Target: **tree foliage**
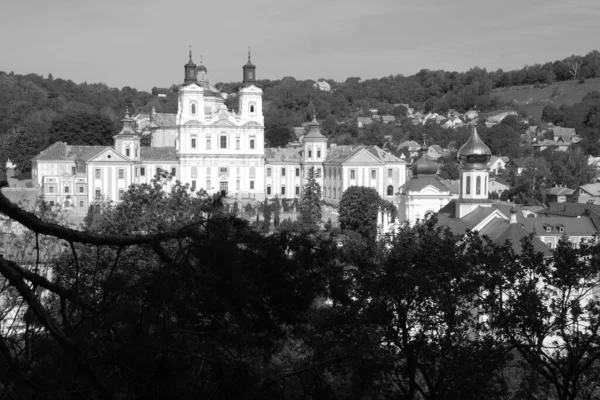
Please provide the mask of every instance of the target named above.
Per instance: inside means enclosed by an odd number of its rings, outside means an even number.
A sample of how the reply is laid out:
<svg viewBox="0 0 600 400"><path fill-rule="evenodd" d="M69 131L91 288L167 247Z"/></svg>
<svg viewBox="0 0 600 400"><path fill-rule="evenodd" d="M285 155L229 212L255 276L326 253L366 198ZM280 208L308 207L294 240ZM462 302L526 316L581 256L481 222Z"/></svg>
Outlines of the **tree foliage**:
<svg viewBox="0 0 600 400"><path fill-rule="evenodd" d="M340 227L344 230L351 230L359 233L368 241L374 241L377 234L377 214L382 205L382 200L378 193L375 189L361 186L352 186L345 190L340 201L339 210L339 219Z"/></svg>

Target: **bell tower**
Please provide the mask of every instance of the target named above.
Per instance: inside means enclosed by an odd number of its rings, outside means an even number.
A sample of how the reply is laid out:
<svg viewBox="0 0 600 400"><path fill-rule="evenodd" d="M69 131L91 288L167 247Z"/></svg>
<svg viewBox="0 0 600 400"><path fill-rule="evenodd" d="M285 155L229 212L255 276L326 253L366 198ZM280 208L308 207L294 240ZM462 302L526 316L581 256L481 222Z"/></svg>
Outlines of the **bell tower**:
<svg viewBox="0 0 600 400"><path fill-rule="evenodd" d="M128 109L126 109L126 115L121 121L123 124L122 130L114 138L114 149L134 161L140 161L140 141L141 139L139 134L135 131L134 124L134 120L129 115Z"/></svg>
<svg viewBox="0 0 600 400"><path fill-rule="evenodd" d="M190 45L189 55L189 59L188 63L184 65L185 76L184 77L184 85L187 85L191 83L196 83L197 81L197 77L196 66L192 60L192 54L191 47Z"/></svg>
<svg viewBox="0 0 600 400"><path fill-rule="evenodd" d="M461 165L459 169L459 188L460 186L459 200L460 208L458 217L460 218L480 206L491 206L491 202L488 198L488 192L489 172L488 163L491 157L491 150L483 141L479 136L475 126L469 139L458 151L457 157Z"/></svg>
<svg viewBox="0 0 600 400"><path fill-rule="evenodd" d="M248 50L248 59L247 63L243 66L243 87L253 85L257 84L256 83L256 66L252 64L251 59L250 47Z"/></svg>

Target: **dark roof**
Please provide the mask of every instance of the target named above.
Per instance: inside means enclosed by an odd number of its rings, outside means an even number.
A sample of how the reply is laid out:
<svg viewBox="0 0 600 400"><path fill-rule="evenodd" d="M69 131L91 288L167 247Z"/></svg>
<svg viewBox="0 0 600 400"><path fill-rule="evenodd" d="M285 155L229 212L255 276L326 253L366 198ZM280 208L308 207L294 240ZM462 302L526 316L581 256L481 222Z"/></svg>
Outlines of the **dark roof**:
<svg viewBox="0 0 600 400"><path fill-rule="evenodd" d="M304 139L317 139L326 140L326 138L320 131L320 126L315 117L313 119L309 124L310 129L308 133L304 136Z"/></svg>
<svg viewBox="0 0 600 400"><path fill-rule="evenodd" d="M525 218L524 223L528 230L541 235L562 235L564 234L576 236L588 236L596 234L598 231L589 217L583 216L578 218L559 216L548 216L550 217L538 218ZM562 226L565 229L562 233L559 228ZM545 231L547 227L550 227L550 232Z"/></svg>
<svg viewBox="0 0 600 400"><path fill-rule="evenodd" d="M508 227L493 241L498 244L503 244L508 240L511 244L513 249L516 254L521 254L523 250L523 239L530 236L531 232L526 229L522 223L508 223ZM553 252L535 235L531 238L533 247L536 252L541 252L546 257L550 256Z"/></svg>
<svg viewBox="0 0 600 400"><path fill-rule="evenodd" d="M299 163L302 159L299 149L295 148L265 148L265 158L267 163L272 162L288 162Z"/></svg>
<svg viewBox="0 0 600 400"><path fill-rule="evenodd" d="M440 181L436 176L428 175L422 175L424 176L415 177L409 180L403 185L399 189L400 193L407 193L410 191L420 191L428 186L432 186L443 192L450 192L449 188Z"/></svg>
<svg viewBox="0 0 600 400"><path fill-rule="evenodd" d="M140 147L140 154L142 161L177 161L178 159L176 153L175 147Z"/></svg>
<svg viewBox="0 0 600 400"><path fill-rule="evenodd" d="M54 161L81 160L86 161L93 157L102 151L108 148L113 148L109 146L92 146L72 145L68 145L64 142L56 142L38 154L33 160L47 161L50 160Z"/></svg>
<svg viewBox="0 0 600 400"><path fill-rule="evenodd" d="M364 149L382 162L392 162L405 163L405 161L382 149L374 145L366 146L368 145L345 145L329 147L327 157L325 161L327 163L341 163L345 162Z"/></svg>

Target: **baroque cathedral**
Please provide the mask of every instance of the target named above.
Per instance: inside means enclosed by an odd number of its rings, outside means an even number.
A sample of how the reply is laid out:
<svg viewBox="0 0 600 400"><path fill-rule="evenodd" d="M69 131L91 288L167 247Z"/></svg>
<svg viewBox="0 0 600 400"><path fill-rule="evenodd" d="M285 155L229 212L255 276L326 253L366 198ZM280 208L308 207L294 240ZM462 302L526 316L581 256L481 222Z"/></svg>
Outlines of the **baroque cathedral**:
<svg viewBox="0 0 600 400"><path fill-rule="evenodd" d="M298 145L282 148L265 148L262 91L256 83L256 67L251 61L250 52L246 64L242 66L243 82L238 94L238 112L228 110L221 93L209 83L207 67L202 64L194 64L190 50L189 60L184 66L184 80L178 91L178 110L176 114L158 113L153 109L149 114L125 115L122 129L114 138L114 146L77 146L58 141L33 158L32 167L33 183L40 189L45 200L76 209L85 209L96 199L119 201L130 184L149 183L158 173L165 172L194 190L203 189L210 193L221 192L231 198L243 201L263 200L267 198L299 198L309 169L314 168L322 190L323 199L335 205L349 186L365 186L375 188L384 199L393 201L396 193L406 180L406 162L376 146L335 146L320 131L319 124L314 118ZM141 134L151 134L151 147L141 146Z"/></svg>

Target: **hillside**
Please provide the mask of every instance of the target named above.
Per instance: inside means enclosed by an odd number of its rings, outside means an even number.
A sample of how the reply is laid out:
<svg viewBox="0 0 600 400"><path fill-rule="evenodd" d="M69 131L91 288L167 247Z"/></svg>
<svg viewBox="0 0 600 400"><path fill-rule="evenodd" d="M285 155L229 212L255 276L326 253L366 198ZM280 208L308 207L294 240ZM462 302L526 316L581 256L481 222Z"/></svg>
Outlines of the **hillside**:
<svg viewBox="0 0 600 400"><path fill-rule="evenodd" d="M594 91L600 91L600 78L594 78L590 79L586 79L584 83L574 80L559 82L547 85L527 85L493 89L492 95L497 96L504 102L514 101L519 107L537 120L540 120L543 108L550 104L559 107L564 104L569 106L580 102L587 93Z"/></svg>

